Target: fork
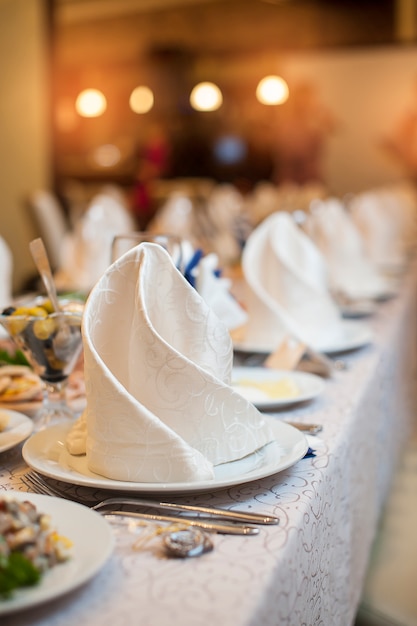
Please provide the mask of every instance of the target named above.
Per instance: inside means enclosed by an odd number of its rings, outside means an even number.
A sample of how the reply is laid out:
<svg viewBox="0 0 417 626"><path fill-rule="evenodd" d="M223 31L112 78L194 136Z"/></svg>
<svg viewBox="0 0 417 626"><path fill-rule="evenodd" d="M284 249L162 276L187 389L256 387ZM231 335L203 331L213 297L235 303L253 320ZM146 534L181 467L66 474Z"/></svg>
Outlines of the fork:
<svg viewBox="0 0 417 626"><path fill-rule="evenodd" d="M35 472L30 472L21 477L22 482L30 489L40 494L54 496L73 500L85 505L105 516L118 515L138 518L152 521L173 522L178 522L193 526L198 526L216 532L227 534L239 534L250 535L259 534L259 529L253 524L279 524L279 518L240 511L232 511L211 507L177 504L165 502L159 502L139 498L115 497L98 501L89 496L77 494L76 496L60 489ZM177 516L170 514L166 515L127 511L121 509L108 511L108 507L113 507L114 505L141 506L179 512ZM201 515L210 515L211 519ZM252 524L247 526L239 522ZM184 517L188 514L192 517Z"/></svg>

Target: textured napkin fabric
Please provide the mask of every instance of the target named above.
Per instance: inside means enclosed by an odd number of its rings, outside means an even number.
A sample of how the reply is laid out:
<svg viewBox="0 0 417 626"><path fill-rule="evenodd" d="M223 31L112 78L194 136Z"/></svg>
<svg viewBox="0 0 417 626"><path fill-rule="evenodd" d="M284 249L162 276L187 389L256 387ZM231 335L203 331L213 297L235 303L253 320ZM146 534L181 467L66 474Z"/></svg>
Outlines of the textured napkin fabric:
<svg viewBox="0 0 417 626"><path fill-rule="evenodd" d="M247 289L246 303L249 319L247 324L245 341L250 345L274 349L280 345L289 334L315 349L320 350L322 346L338 340L342 335L342 320L338 309L330 295L328 289L326 264L321 254L309 237L298 228L290 214L283 212L277 212L266 219L252 232L248 239L242 255L242 267Z"/></svg>
<svg viewBox="0 0 417 626"><path fill-rule="evenodd" d="M87 428L86 452L89 469L111 479L140 482L190 482L214 478L214 465L242 458L260 448L274 437L260 412L230 388L233 354L230 337L227 330L196 291L175 267L168 253L158 244L144 243L127 252L108 269L91 292L85 307L83 329L87 407L84 416Z"/></svg>
<svg viewBox="0 0 417 626"><path fill-rule="evenodd" d="M304 230L314 242L323 255L326 261L328 272L330 288L352 299L371 298L376 298L389 292L389 285L365 252L365 245L358 228L340 201L334 198L315 203L314 208L307 218L303 225Z"/></svg>

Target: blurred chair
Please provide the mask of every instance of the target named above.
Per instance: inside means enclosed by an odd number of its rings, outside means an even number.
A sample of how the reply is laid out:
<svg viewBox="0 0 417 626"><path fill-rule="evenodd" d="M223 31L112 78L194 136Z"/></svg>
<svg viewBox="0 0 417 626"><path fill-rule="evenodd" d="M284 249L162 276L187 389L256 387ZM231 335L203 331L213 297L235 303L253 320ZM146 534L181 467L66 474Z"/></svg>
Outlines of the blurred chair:
<svg viewBox="0 0 417 626"><path fill-rule="evenodd" d="M60 251L63 239L69 230L69 225L64 210L57 197L52 191L44 189L39 189L32 192L28 199L28 208L40 237L42 238L49 256L50 263L53 270L59 266L60 260Z"/></svg>

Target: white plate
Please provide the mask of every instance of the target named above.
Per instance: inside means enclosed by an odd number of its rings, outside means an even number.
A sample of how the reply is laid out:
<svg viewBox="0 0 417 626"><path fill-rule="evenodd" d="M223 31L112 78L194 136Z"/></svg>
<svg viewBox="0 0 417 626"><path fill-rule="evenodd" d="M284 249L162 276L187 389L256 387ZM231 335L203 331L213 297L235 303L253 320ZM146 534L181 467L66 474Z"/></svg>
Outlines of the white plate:
<svg viewBox="0 0 417 626"><path fill-rule="evenodd" d="M10 420L5 430L0 433L0 453L10 449L25 440L33 431L33 423L27 416L15 411L7 409L0 409L4 412L8 413L10 416Z"/></svg>
<svg viewBox="0 0 417 626"><path fill-rule="evenodd" d="M27 401L17 402L7 402L0 403L0 409L4 410L8 410L10 409L17 412L22 413L29 417L35 417L36 413L42 406L42 401L38 400Z"/></svg>
<svg viewBox="0 0 417 626"><path fill-rule="evenodd" d="M313 374L306 373L295 371L277 370L260 367L234 367L232 374L232 384L233 388L255 405L259 409L284 407L296 403L313 399L323 391L325 384L323 379ZM298 389L297 395L284 397L280 396L272 397L268 395L256 386L260 384L277 383L281 381L285 382L287 381Z"/></svg>
<svg viewBox="0 0 417 626"><path fill-rule="evenodd" d="M37 605L60 596L82 585L95 575L104 564L112 552L114 544L114 536L108 523L102 516L86 507L68 500L23 492L8 491L3 494L21 500L27 500L33 503L39 511L50 515L52 525L62 535L70 539L73 544L71 558L67 561L54 567L45 573L38 585L15 591L10 599L0 599L0 615L10 613Z"/></svg>
<svg viewBox="0 0 417 626"><path fill-rule="evenodd" d="M293 427L269 416L264 417L273 430L276 440L265 446L260 450L240 460L215 466L215 479L197 482L167 483L142 483L113 480L88 471L86 457L74 457L68 454L64 444L69 425L56 425L35 434L24 444L22 452L24 459L29 466L42 474L68 483L122 492L178 494L211 491L245 483L275 474L293 465L304 456L308 448L308 443L304 435Z"/></svg>
<svg viewBox="0 0 417 626"><path fill-rule="evenodd" d="M341 320L341 332L340 337L326 344L318 344L311 347L315 350L327 354L335 354L352 350L357 349L364 346L372 341L372 332L369 327L357 321L351 320ZM270 354L274 346L251 342L243 340L239 342L234 342L234 350L237 351L251 354L255 353L260 354Z"/></svg>

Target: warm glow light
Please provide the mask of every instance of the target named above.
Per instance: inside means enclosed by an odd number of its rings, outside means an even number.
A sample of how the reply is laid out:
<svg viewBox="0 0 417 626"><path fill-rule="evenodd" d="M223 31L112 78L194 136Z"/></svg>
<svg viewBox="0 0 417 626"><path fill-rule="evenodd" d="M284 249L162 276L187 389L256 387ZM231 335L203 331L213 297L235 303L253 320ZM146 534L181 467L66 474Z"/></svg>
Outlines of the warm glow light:
<svg viewBox="0 0 417 626"><path fill-rule="evenodd" d="M55 108L55 116L56 124L60 131L68 133L73 131L77 126L79 122L79 118L76 113L74 106L73 99L71 98L63 98L58 101Z"/></svg>
<svg viewBox="0 0 417 626"><path fill-rule="evenodd" d="M154 102L154 96L152 90L145 86L137 86L132 92L130 96L129 103L132 111L139 114L143 114L148 112L152 109Z"/></svg>
<svg viewBox="0 0 417 626"><path fill-rule="evenodd" d="M120 161L121 155L120 149L116 146L112 144L107 144L98 147L94 150L93 157L93 161L99 166L104 168L111 167L115 165Z"/></svg>
<svg viewBox="0 0 417 626"><path fill-rule="evenodd" d="M289 93L288 85L281 77L275 76L267 76L260 81L257 87L256 92L257 99L263 104L268 105L274 105L283 104L288 99Z"/></svg>
<svg viewBox="0 0 417 626"><path fill-rule="evenodd" d="M204 111L212 111L216 110L221 106L223 99L221 91L215 84L208 82L204 82L195 86L192 91L190 97L190 103L195 110Z"/></svg>
<svg viewBox="0 0 417 626"><path fill-rule="evenodd" d="M107 107L107 102L103 93L95 89L88 89L81 92L76 99L76 109L79 114L84 117L96 117L103 114Z"/></svg>

